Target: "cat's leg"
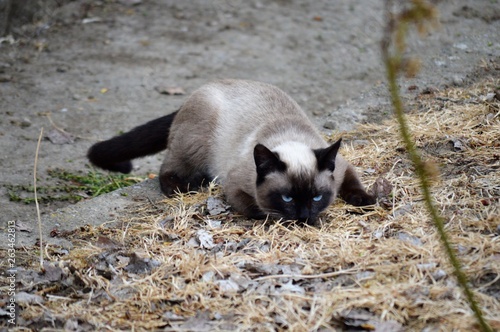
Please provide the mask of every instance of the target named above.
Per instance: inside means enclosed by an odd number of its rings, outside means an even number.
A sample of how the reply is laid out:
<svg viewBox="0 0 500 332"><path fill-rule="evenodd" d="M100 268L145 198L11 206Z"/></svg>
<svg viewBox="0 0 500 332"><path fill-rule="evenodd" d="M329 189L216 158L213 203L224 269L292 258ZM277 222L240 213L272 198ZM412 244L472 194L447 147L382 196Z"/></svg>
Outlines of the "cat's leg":
<svg viewBox="0 0 500 332"><path fill-rule="evenodd" d="M235 211L242 213L245 217L253 219L264 219L267 215L258 207L254 198L241 189L241 187L228 181L224 186L224 190L227 201Z"/></svg>
<svg viewBox="0 0 500 332"><path fill-rule="evenodd" d="M376 200L374 197L366 192L357 175L353 167L350 164L346 169L344 175L343 181L341 185L338 193L341 198L348 203L355 206L365 206L375 204Z"/></svg>
<svg viewBox="0 0 500 332"><path fill-rule="evenodd" d="M205 172L196 168L196 166L186 164L182 158L176 158L168 149L161 167L159 179L162 192L167 196L172 196L177 192L186 192L198 190L202 184L206 184L208 181L208 177Z"/></svg>

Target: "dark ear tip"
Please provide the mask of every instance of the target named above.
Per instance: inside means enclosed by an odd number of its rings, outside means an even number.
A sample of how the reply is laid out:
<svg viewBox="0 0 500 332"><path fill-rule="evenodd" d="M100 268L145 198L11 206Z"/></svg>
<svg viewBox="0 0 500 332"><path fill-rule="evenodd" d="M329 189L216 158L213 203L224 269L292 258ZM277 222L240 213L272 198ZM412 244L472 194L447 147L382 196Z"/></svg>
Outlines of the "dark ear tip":
<svg viewBox="0 0 500 332"><path fill-rule="evenodd" d="M259 143L255 145L254 149L254 153L257 153L262 152L268 149L262 144Z"/></svg>
<svg viewBox="0 0 500 332"><path fill-rule="evenodd" d="M268 159L273 153L267 147L262 144L259 143L255 145L253 155L254 153L254 158L260 159L263 158Z"/></svg>

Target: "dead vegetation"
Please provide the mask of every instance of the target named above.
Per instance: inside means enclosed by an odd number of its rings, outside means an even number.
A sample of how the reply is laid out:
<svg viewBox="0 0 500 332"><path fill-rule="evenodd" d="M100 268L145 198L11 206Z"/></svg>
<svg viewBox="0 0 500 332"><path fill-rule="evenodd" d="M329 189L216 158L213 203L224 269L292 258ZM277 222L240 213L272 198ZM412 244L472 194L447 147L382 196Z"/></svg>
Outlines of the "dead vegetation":
<svg viewBox="0 0 500 332"><path fill-rule="evenodd" d="M341 153L362 171L365 183L378 183L379 207L363 212L337 201L323 216L321 228L297 227L273 221L253 223L231 213L216 186L204 191L144 205L117 219L113 227L83 228L62 236L72 240L75 246L70 252L54 247L45 248L47 259L44 275L32 270L37 263L36 253L27 250L24 267L18 271L18 302L21 308L18 320L19 330L63 327L70 330L150 330L157 329L198 331L221 330L256 330L326 331L348 329L387 331L414 330L470 331L476 329L475 321L440 244L439 237L427 214L411 165L400 142L397 123L392 120L379 124L366 125L343 137L348 142ZM435 165L433 192L435 201L446 222L446 228L486 318L495 330L500 328L500 104L496 93L500 81L491 79L467 88L454 88L433 94L421 95L408 117L417 145L430 164Z"/></svg>

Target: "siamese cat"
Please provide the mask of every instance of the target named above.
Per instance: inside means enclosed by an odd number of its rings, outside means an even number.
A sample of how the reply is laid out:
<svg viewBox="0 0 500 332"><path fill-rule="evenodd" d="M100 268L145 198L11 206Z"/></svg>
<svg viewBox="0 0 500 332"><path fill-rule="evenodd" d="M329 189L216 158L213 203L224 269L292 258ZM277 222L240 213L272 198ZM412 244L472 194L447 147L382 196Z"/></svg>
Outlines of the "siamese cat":
<svg viewBox="0 0 500 332"><path fill-rule="evenodd" d="M88 152L88 157L94 165L107 170L128 173L132 170L131 159L156 153L166 148L166 155L161 167L159 178L163 193L171 197L176 191L185 192L199 188L202 184L215 179L221 184L228 203L237 211L250 218L262 219L268 216L313 224L320 213L329 206L338 195L351 205L362 206L374 204L376 199L365 191L353 167L338 154L341 140L329 145L294 100L277 87L264 83L240 80L221 80L204 85L190 96L177 112L151 121L124 134L93 145Z"/></svg>

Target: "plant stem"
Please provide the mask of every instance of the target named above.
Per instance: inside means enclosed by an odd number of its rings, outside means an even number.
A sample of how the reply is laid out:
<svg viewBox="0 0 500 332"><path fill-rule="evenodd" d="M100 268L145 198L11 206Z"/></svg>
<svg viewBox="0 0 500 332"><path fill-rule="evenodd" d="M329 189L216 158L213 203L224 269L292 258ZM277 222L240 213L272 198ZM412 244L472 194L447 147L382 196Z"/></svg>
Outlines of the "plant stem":
<svg viewBox="0 0 500 332"><path fill-rule="evenodd" d="M399 124L400 132L407 151L414 166L423 193L426 206L431 216L432 221L437 229L446 252L454 270L454 273L465 294L471 308L474 313L482 331L493 331L484 318L482 312L474 298L474 294L468 285L468 281L466 276L462 270L461 265L449 240L446 232L444 228L444 223L442 218L434 205L430 189L430 182L423 162L412 139L405 117L403 104L401 99L397 82L397 67L393 59L388 53L388 49L383 50L386 70L390 93L396 117Z"/></svg>

